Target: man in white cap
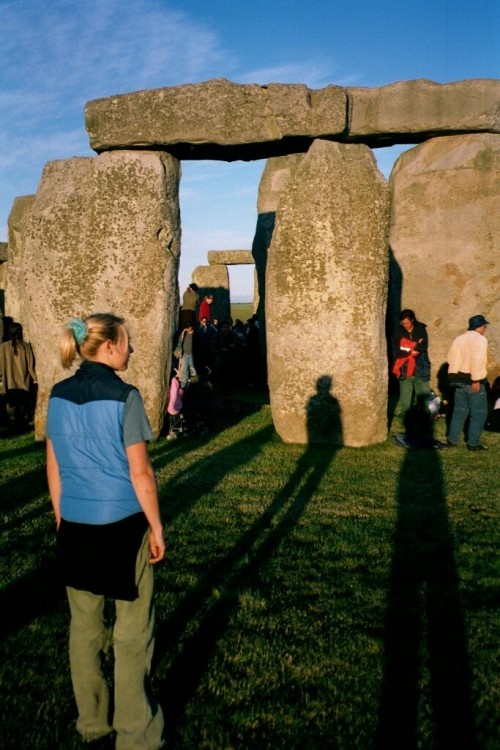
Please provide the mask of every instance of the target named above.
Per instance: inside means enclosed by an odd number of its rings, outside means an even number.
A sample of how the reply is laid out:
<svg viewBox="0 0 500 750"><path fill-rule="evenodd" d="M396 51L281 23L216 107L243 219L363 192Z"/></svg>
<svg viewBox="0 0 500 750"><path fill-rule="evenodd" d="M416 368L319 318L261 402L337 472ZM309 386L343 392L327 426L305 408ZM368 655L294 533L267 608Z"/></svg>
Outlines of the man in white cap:
<svg viewBox="0 0 500 750"><path fill-rule="evenodd" d="M447 356L449 381L454 389L454 407L448 437L448 446L452 447L457 445L463 432L465 423L469 416L469 423L467 439L467 448L472 451L486 450L485 446L480 443L480 439L487 417L487 401L486 386L487 364L487 339L483 336L489 323L483 315L474 315L469 320L468 330L453 341Z"/></svg>

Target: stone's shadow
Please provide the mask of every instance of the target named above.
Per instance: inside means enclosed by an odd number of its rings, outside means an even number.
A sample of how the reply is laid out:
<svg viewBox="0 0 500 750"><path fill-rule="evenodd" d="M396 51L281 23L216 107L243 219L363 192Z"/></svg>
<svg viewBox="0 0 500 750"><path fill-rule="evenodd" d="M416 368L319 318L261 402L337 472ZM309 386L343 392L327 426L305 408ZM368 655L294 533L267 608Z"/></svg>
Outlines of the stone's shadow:
<svg viewBox="0 0 500 750"><path fill-rule="evenodd" d="M399 382L396 376L392 372L393 357L392 348L392 338L395 330L399 322L399 314L401 310L401 300L402 294L403 276L401 268L397 261L392 248L389 248L389 261L388 294L385 325L387 354L388 362L388 416L387 426L389 430L393 420L399 397Z"/></svg>
<svg viewBox="0 0 500 750"><path fill-rule="evenodd" d="M385 659L376 745L377 750L392 748L415 750L422 745L418 734L419 712L430 709L434 735L433 748L476 748L470 689L470 675L466 633L454 552L455 545L447 510L440 456L438 450L407 450L399 478L398 509L385 624Z"/></svg>
<svg viewBox="0 0 500 750"><path fill-rule="evenodd" d="M156 661L161 662L174 643L181 643L179 650L165 673L158 695L164 710L170 738L174 738L186 707L204 676L217 645L229 626L230 620L240 603L241 594L249 590L263 597L270 596L266 579L266 568L278 548L286 543L314 495L338 448L333 444L319 446L312 444L307 446L298 461L295 470L267 508L242 535L227 554L213 564L200 577L196 585L186 594L168 620L159 627L156 642ZM212 478L211 469L204 466L202 475L211 477L211 484L221 478ZM184 639L184 633L193 630L193 624L199 616L203 613L193 633ZM213 601L213 590L220 592L217 600Z"/></svg>
<svg viewBox="0 0 500 750"><path fill-rule="evenodd" d="M38 568L17 579L3 590L0 595L0 607L3 614L0 623L0 642L6 640L8 636L27 626L42 615L47 615L54 612L59 606L65 606L65 590L59 579L55 559L55 550L51 552L43 557Z"/></svg>
<svg viewBox="0 0 500 750"><path fill-rule="evenodd" d="M266 280L266 270L268 251L272 240L276 219L276 212L272 211L258 214L256 227L254 237L252 244L252 254L255 264L255 270L257 282L258 300L258 305L256 313L260 324L259 330L261 350L265 355L266 349L266 321L265 306Z"/></svg>
<svg viewBox="0 0 500 750"><path fill-rule="evenodd" d="M330 375L321 375L316 382L317 393L308 400L306 408L308 443L333 444L339 446L343 445L343 435L340 403L331 393L333 382Z"/></svg>
<svg viewBox="0 0 500 750"><path fill-rule="evenodd" d="M159 492L159 497L163 516L167 522L179 515L188 513L191 507L197 502L200 488L203 494L211 492L224 478L228 472L228 466L232 469L243 463L248 463L261 449L274 432L274 428L270 425L263 428L257 432L218 451L200 461L195 459L187 468L177 473L174 478L166 485L162 485ZM171 460L173 455L172 450L176 451L177 443L173 448L167 442L164 452L155 452L153 458L155 469L161 468ZM215 437L211 435L196 441L197 446L205 444Z"/></svg>

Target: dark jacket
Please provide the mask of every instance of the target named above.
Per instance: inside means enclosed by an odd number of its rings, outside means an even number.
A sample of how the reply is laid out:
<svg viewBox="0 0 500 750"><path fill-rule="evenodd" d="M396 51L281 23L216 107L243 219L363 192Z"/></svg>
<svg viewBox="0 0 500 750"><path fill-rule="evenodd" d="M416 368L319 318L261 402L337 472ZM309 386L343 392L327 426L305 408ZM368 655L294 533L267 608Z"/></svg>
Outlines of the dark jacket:
<svg viewBox="0 0 500 750"><path fill-rule="evenodd" d="M394 363L398 359L406 357L408 353L400 348L400 340L404 338L417 342L415 348L418 353L416 359L414 376L424 380L430 380L431 365L428 355L428 336L425 324L415 320L412 332L406 331L400 324L392 337L392 354Z"/></svg>

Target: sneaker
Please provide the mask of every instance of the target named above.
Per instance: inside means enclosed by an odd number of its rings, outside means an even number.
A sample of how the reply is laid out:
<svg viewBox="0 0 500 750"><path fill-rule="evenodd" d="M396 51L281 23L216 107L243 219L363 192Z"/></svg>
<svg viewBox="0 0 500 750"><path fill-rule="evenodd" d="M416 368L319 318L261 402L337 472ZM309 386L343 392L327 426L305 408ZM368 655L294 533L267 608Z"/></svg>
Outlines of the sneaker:
<svg viewBox="0 0 500 750"><path fill-rule="evenodd" d="M443 444L443 448L446 449L457 448L458 446L458 444L447 441L446 444Z"/></svg>
<svg viewBox="0 0 500 750"><path fill-rule="evenodd" d="M471 451L481 451L488 450L487 447L482 444L475 445L471 445L467 444L467 449Z"/></svg>

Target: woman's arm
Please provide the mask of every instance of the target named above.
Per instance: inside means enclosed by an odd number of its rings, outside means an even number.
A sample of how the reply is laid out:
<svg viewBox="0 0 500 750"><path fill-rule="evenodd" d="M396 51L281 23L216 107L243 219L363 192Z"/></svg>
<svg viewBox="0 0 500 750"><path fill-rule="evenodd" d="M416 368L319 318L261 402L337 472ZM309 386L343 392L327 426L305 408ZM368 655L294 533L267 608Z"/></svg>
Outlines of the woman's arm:
<svg viewBox="0 0 500 750"><path fill-rule="evenodd" d="M163 529L160 515L155 475L147 451L147 446L145 442L140 442L126 447L131 479L139 503L150 525L150 539L151 563L159 562L165 556L165 543L163 535Z"/></svg>
<svg viewBox="0 0 500 750"><path fill-rule="evenodd" d="M47 476L50 497L56 521L57 528L59 527L61 518L60 511L61 483L59 470L54 450L50 439L47 439L46 444Z"/></svg>

